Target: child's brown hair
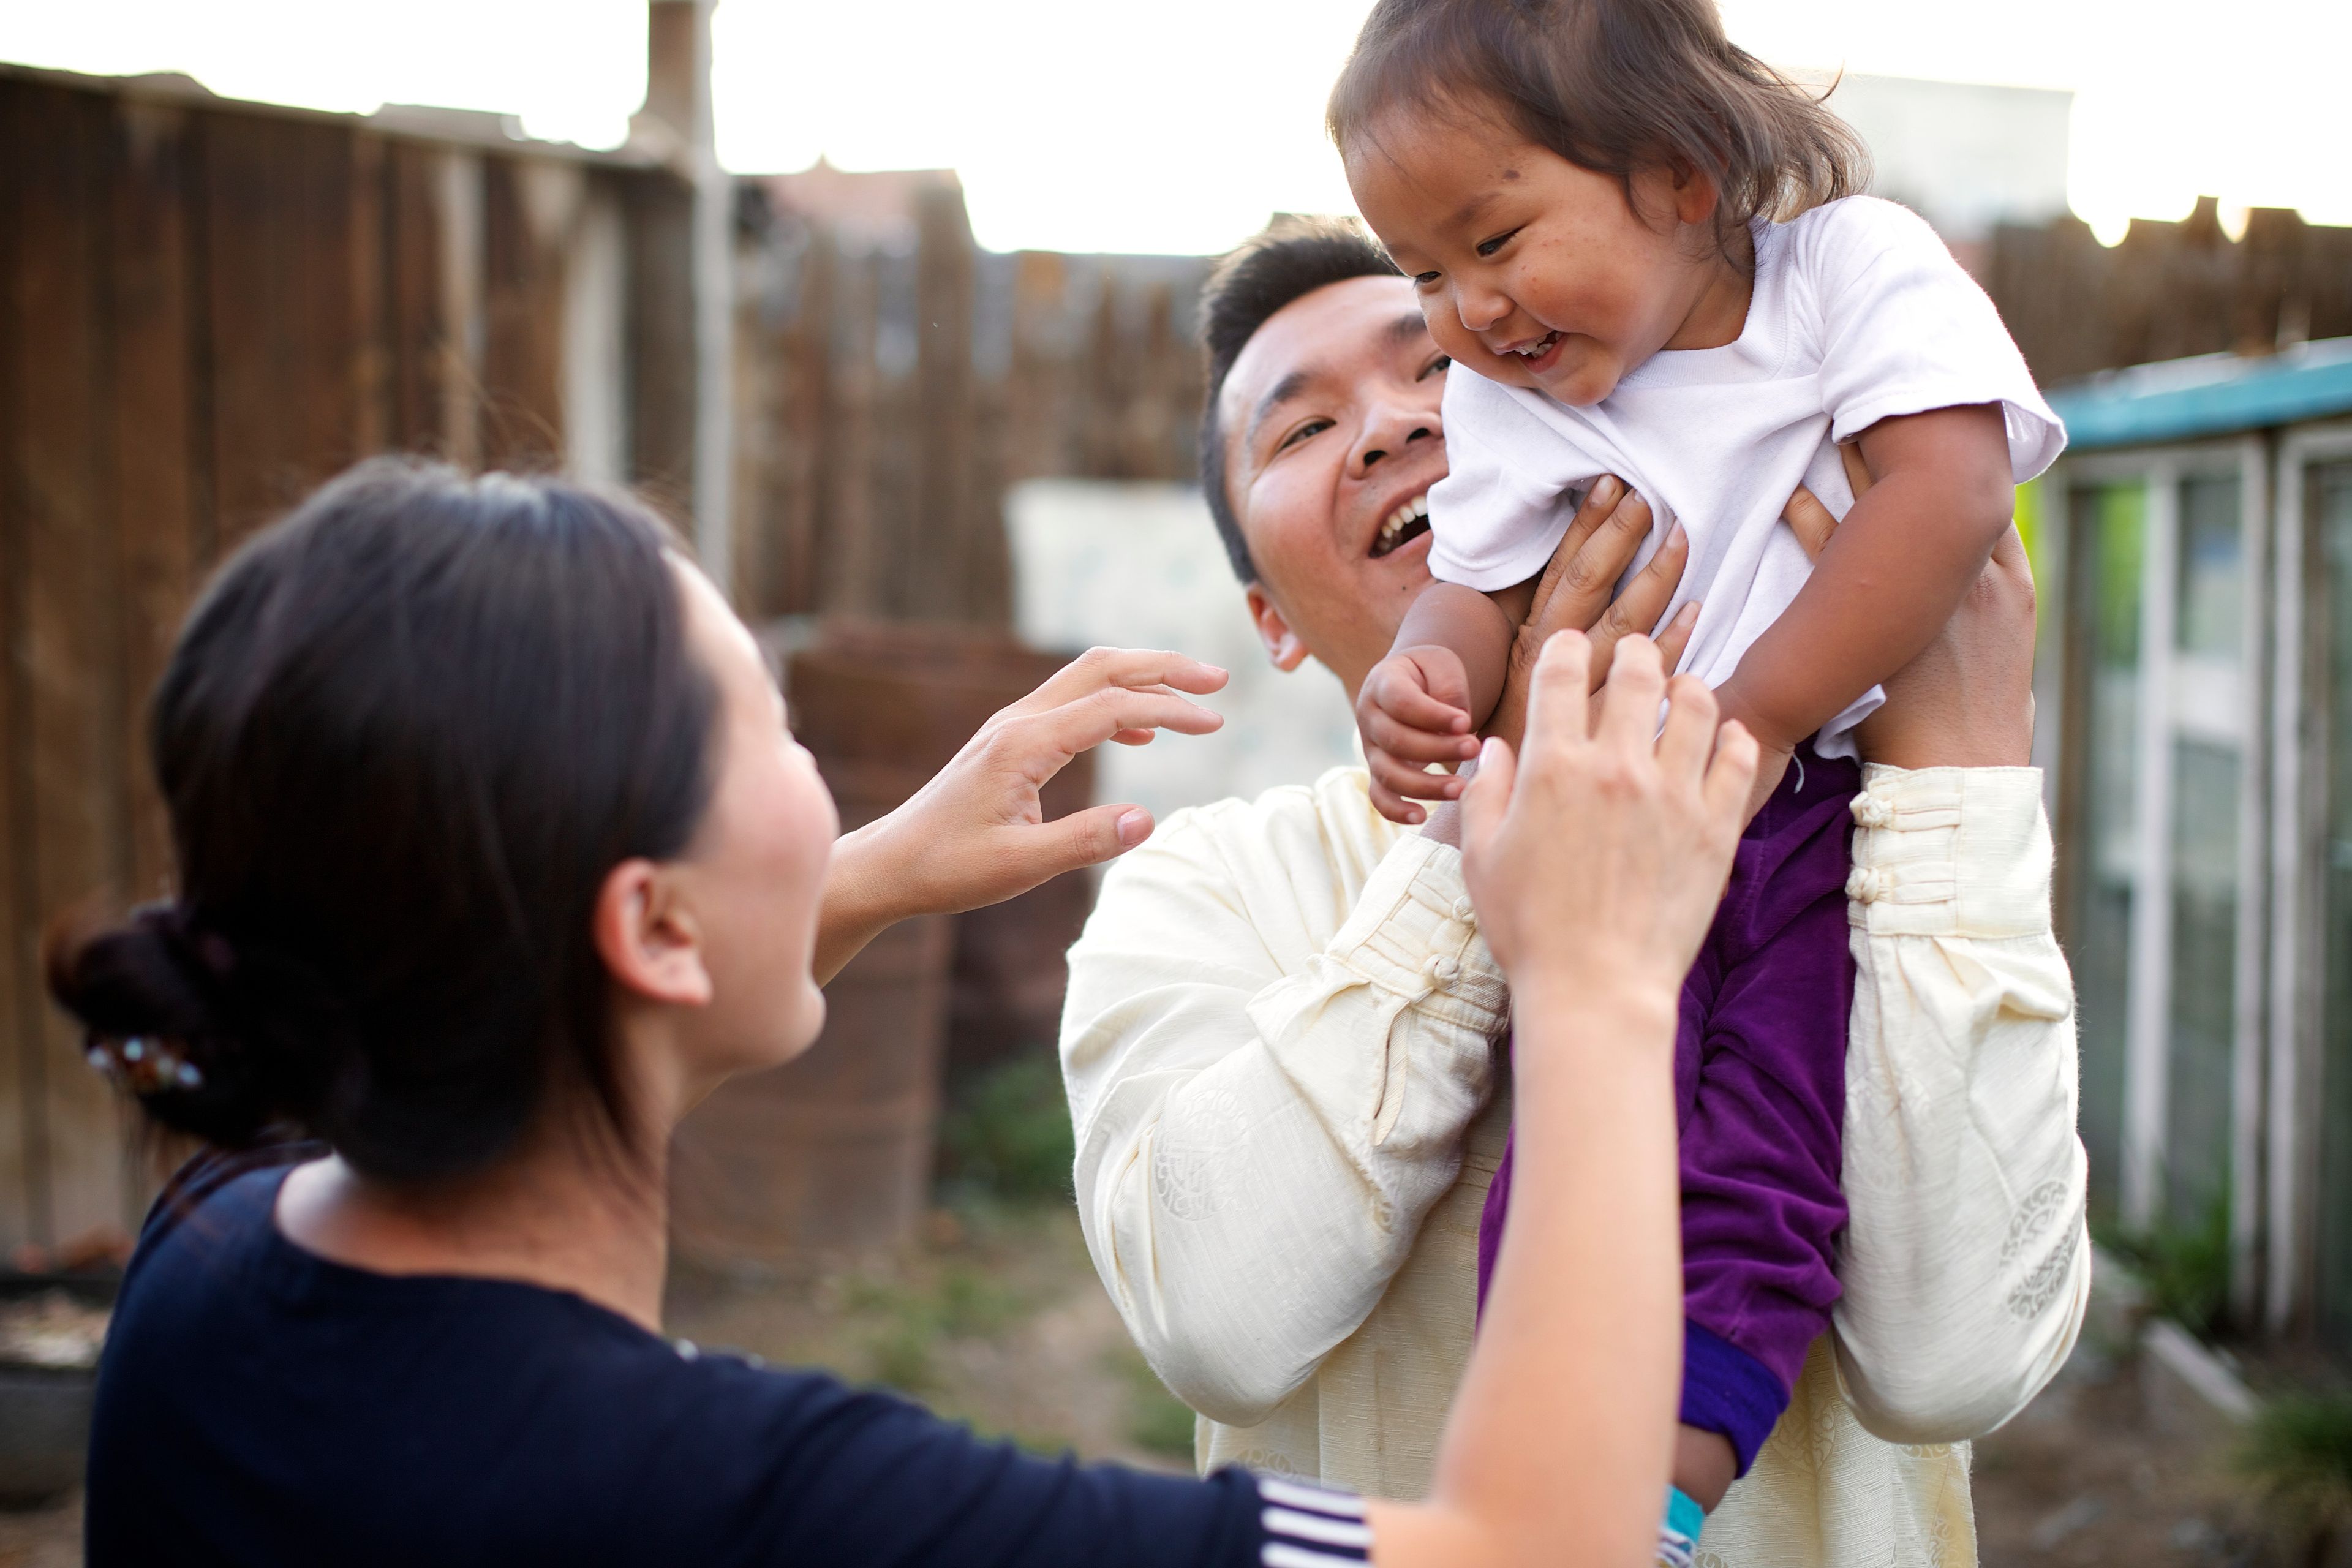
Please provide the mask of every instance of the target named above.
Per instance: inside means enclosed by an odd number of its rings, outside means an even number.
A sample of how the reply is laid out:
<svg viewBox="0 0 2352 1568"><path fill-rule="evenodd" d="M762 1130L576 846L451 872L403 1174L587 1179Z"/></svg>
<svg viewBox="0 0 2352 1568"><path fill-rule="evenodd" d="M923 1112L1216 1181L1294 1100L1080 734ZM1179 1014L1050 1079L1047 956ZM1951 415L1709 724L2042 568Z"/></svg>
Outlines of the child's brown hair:
<svg viewBox="0 0 2352 1568"><path fill-rule="evenodd" d="M1719 195L1714 226L1727 244L1756 217L1782 219L1858 191L1867 184L1867 153L1851 129L1797 85L1728 41L1714 0L1377 0L1330 97L1327 126L1343 152L1373 132L1374 121L1398 107L1455 114L1492 110L1528 140L1581 167L1626 183L1640 170L1660 167L1708 176Z"/></svg>

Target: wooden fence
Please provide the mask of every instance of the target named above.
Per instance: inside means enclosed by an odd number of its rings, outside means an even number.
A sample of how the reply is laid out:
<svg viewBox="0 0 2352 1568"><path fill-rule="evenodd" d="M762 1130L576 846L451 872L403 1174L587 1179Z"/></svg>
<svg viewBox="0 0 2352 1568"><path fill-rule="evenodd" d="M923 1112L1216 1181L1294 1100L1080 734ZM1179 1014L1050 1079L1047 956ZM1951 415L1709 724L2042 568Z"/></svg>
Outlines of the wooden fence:
<svg viewBox="0 0 2352 1568"><path fill-rule="evenodd" d="M2215 199L2207 197L2180 223L2134 221L2117 247L2103 247L2082 221L2068 216L2039 228L2005 226L1995 232L1984 281L2039 381L2045 385L2109 368L2218 352L2264 353L2303 341L2352 335L2352 227L2310 226L2292 210L2253 209L2242 237L2232 241L2221 224Z"/></svg>
<svg viewBox="0 0 2352 1568"><path fill-rule="evenodd" d="M982 253L973 243L960 187L945 171L909 174L786 176L745 184L738 278L738 461L735 583L740 605L754 618L806 614L1008 624L1011 596L1002 502L1008 485L1035 476L1190 479L1202 379L1192 318L1207 263L1200 258Z"/></svg>
<svg viewBox="0 0 2352 1568"><path fill-rule="evenodd" d="M683 247L682 196L668 174L628 159L509 146L490 116L426 116L436 134L404 133L394 122L224 104L184 81L119 83L10 69L0 78L0 1246L64 1241L128 1222L146 1184L127 1153L115 1103L41 992L36 947L44 922L80 900L147 897L164 885L168 849L143 752L143 704L194 586L236 542L323 478L372 451L420 449L473 465L573 462L595 471L674 484L689 461L692 407L662 406L681 379L682 304L658 289L666 256ZM631 367L601 385L585 367ZM625 385L644 406L616 406Z"/></svg>
<svg viewBox="0 0 2352 1568"><path fill-rule="evenodd" d="M690 184L655 158L519 142L493 116L396 110L362 119L226 102L180 79L102 79L0 67L0 1250L121 1232L149 1190L115 1103L41 992L37 946L47 921L88 897L121 903L163 890L169 852L143 751L144 703L194 587L238 541L352 459L383 450L427 451L467 466L566 467L588 478L633 483L683 521L691 504L696 419ZM819 613L1004 624L1010 598L1000 503L1006 485L1026 476L1188 477L1200 371L1189 337L1199 259L987 255L974 247L952 176L835 176L865 220L793 179L739 186L733 582L750 617Z"/></svg>

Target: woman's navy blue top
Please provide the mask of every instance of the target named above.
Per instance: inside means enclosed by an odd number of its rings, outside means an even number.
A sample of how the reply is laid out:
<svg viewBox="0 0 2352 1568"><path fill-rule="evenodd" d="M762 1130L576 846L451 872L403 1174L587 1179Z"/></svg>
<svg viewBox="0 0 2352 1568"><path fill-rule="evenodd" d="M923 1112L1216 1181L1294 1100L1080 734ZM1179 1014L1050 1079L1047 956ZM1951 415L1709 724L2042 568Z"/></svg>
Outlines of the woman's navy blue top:
<svg viewBox="0 0 2352 1568"><path fill-rule="evenodd" d="M287 1565L642 1564L947 1565L1218 1565L1363 1561L1368 1537L1357 1500L1227 1469L1202 1480L1040 1459L977 1437L894 1396L671 1343L571 1293L487 1279L383 1276L326 1261L286 1240L272 1216L288 1155L269 1163L200 1158L157 1203L127 1276L100 1365L85 1512L89 1563Z"/></svg>

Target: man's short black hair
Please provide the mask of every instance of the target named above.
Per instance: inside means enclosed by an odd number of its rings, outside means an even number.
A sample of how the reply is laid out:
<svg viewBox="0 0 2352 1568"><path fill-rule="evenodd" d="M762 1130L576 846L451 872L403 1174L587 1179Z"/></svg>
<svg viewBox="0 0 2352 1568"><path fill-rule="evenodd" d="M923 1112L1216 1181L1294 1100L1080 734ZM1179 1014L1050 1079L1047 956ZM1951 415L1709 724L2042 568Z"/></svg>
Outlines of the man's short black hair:
<svg viewBox="0 0 2352 1568"><path fill-rule="evenodd" d="M1246 343L1271 316L1296 300L1328 285L1361 277L1400 276L1397 268L1375 241L1353 221L1326 218L1282 217L1221 261L1203 288L1202 333L1207 357L1206 396L1198 445L1203 492L1235 574L1245 585L1258 577L1228 493L1224 440L1219 416L1222 386Z"/></svg>

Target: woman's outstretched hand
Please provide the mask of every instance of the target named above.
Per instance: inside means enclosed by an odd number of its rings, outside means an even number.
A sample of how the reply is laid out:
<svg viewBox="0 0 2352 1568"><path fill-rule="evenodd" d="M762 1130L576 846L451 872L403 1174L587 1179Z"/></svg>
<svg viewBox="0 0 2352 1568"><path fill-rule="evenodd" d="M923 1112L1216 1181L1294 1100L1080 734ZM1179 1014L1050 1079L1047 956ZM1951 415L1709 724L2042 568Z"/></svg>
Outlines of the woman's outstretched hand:
<svg viewBox="0 0 2352 1568"><path fill-rule="evenodd" d="M1222 716L1185 697L1216 692L1227 682L1227 671L1178 653L1097 647L1071 662L1027 697L992 716L935 777L898 809L837 840L831 862L814 968L820 984L828 981L881 930L912 915L961 911L1003 901L1065 872L1104 862L1145 841L1154 826L1150 812L1134 805L1100 805L1050 822L1044 819L1039 791L1075 756L1108 741L1142 745L1160 730L1205 734L1222 726Z"/></svg>
<svg viewBox="0 0 2352 1568"><path fill-rule="evenodd" d="M1736 723L1717 731L1717 699L1702 680L1685 675L1667 679L1658 645L1639 634L1619 639L1597 706L1588 689L1594 647L1583 635L1563 631L1547 641L1535 670L1522 753L1497 738L1488 742L1464 798L1465 872L1485 935L1518 995L1551 981L1605 989L1625 982L1660 986L1671 1003L1714 917L1742 827L1740 810L1756 765L1756 742Z"/></svg>
<svg viewBox="0 0 2352 1568"><path fill-rule="evenodd" d="M1656 644L1639 635L1620 639L1592 720L1591 639L1564 631L1545 644L1533 672L1523 745L1491 738L1463 799L1465 868L1480 926L1511 984L1515 1031L1517 1150L1513 1200L1478 1337L1442 1445L1428 1501L1370 1506L1375 1561L1389 1568L1475 1568L1544 1562L1563 1568L1614 1568L1654 1561L1673 1446L1682 1329L1672 1068L1677 994L1715 913L1739 837L1759 748L1738 725L1717 726L1715 696L1696 678L1668 679Z"/></svg>
<svg viewBox="0 0 2352 1568"><path fill-rule="evenodd" d="M1616 587L1652 529L1653 514L1647 502L1613 476L1604 476L1592 486L1537 584L1511 650L1503 692L1484 731L1517 747L1522 737L1533 673L1541 650L1554 634L1566 629L1584 633L1591 643L1588 686L1596 689L1608 673L1612 652L1622 638L1646 633L1654 637L1667 668L1678 664L1697 621L1699 604L1687 602L1666 625L1659 626L1687 563L1688 541L1678 526L1620 594ZM1435 802L1423 832L1444 843L1460 847L1459 801ZM1475 769L1475 761L1460 770L1465 781Z"/></svg>

